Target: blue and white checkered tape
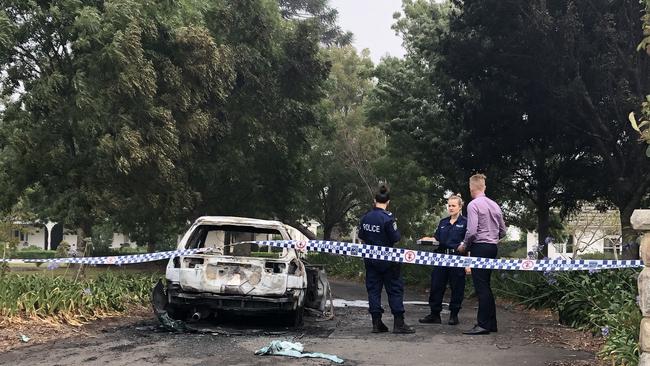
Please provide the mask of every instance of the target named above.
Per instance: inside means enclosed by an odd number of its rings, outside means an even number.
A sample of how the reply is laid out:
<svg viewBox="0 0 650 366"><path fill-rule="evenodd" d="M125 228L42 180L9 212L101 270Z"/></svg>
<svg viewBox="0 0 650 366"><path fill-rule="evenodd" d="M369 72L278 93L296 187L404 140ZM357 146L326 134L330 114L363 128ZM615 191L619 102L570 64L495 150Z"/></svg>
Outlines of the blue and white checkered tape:
<svg viewBox="0 0 650 366"><path fill-rule="evenodd" d="M283 248L293 248L299 251L311 251L395 262L447 267L510 270L547 271L593 270L623 268L632 268L643 267L643 262L639 260L579 260L557 259L538 260L522 259L497 259L451 255L400 248L332 241L316 240L305 241L287 240L275 240L271 241L255 241L247 243ZM117 265L148 262L161 260L179 256L202 254L207 249L184 249L172 251L120 256L55 258L49 259L0 259L0 262L47 263L63 263Z"/></svg>
<svg viewBox="0 0 650 366"><path fill-rule="evenodd" d="M342 242L317 240L308 241L265 241L255 242L258 244L279 247L291 247L303 251L312 251L364 258L425 265L463 268L466 267L484 269L543 271L595 270L603 269L630 268L643 267L643 262L639 260L584 260L552 259L542 260L516 259L497 259L452 255L390 247Z"/></svg>
<svg viewBox="0 0 650 366"><path fill-rule="evenodd" d="M184 250L180 250L161 252L138 254L134 255L114 256L92 257L70 257L60 258L38 259L4 259L0 258L0 262L40 263L57 263L101 265L116 265L140 263L162 260L178 256L189 255L206 251L202 249L186 249Z"/></svg>

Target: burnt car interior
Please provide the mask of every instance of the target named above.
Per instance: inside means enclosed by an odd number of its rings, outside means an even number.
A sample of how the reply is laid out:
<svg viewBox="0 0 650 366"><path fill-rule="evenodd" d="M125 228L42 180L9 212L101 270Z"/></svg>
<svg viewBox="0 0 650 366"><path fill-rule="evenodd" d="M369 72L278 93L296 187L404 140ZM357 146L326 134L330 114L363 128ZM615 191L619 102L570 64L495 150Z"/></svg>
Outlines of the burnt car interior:
<svg viewBox="0 0 650 366"><path fill-rule="evenodd" d="M280 258L287 254L285 249L259 245L250 242L265 240L282 240L282 234L276 230L247 226L223 225L202 225L197 228L188 241L185 249L206 248L211 248L218 254L234 256L257 256L269 258Z"/></svg>

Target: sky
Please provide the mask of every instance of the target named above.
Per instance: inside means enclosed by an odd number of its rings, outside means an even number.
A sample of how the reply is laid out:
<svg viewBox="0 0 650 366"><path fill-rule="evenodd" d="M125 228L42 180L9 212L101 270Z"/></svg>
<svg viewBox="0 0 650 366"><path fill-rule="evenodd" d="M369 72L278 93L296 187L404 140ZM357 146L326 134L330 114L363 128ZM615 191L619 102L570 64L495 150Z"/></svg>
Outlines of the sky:
<svg viewBox="0 0 650 366"><path fill-rule="evenodd" d="M330 6L337 9L339 13L338 23L344 31L351 31L354 35L353 44L358 51L368 48L371 52L370 57L376 65L382 56L388 55L399 57L403 57L405 51L402 45L402 41L390 27L394 22L392 17L393 13L401 10L401 0L329 0Z"/></svg>

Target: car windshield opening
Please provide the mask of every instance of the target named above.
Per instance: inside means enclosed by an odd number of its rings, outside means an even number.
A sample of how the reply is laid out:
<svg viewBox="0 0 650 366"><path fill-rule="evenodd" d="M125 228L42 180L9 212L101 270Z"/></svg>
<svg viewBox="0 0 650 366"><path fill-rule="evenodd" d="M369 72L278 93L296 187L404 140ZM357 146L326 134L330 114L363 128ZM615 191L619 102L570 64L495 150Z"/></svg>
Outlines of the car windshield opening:
<svg viewBox="0 0 650 366"><path fill-rule="evenodd" d="M270 258L279 258L286 255L286 249L250 243L254 241L279 240L283 240L282 234L278 230L246 226L224 225L201 225L195 229L186 246L187 249L204 248L208 248L212 249L214 253L233 256L259 257Z"/></svg>

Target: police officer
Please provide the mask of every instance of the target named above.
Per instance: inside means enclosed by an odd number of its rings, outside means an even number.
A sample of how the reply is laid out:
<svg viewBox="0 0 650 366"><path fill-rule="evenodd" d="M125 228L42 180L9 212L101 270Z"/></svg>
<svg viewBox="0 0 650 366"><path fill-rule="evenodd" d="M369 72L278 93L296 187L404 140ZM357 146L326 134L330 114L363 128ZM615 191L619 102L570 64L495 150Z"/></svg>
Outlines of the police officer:
<svg viewBox="0 0 650 366"><path fill-rule="evenodd" d="M449 305L450 313L448 324L455 325L459 323L458 315L464 297L465 281L465 269L461 268L434 266L431 273L431 284L429 298L429 302L431 313L418 321L421 323L440 324L441 321L440 313L442 309L442 302L448 282L451 289L451 296ZM450 216L441 220L434 235L439 244L437 251L438 253L454 255L462 255L456 249L464 239L467 227L467 219L461 215L461 211L463 204L462 198L458 195L452 195L447 202L447 209Z"/></svg>
<svg viewBox="0 0 650 366"><path fill-rule="evenodd" d="M404 286L399 263L372 259L364 259L366 271L366 285L369 303L369 311L372 317L373 333L387 332L388 328L381 320L383 311L381 304L381 297L382 287L385 287L394 321L393 333L412 333L416 331L404 322L404 309L403 300ZM393 215L386 210L389 203L389 192L386 186L382 184L375 196L374 208L362 217L359 228L359 238L366 244L391 247L400 240L400 235Z"/></svg>

